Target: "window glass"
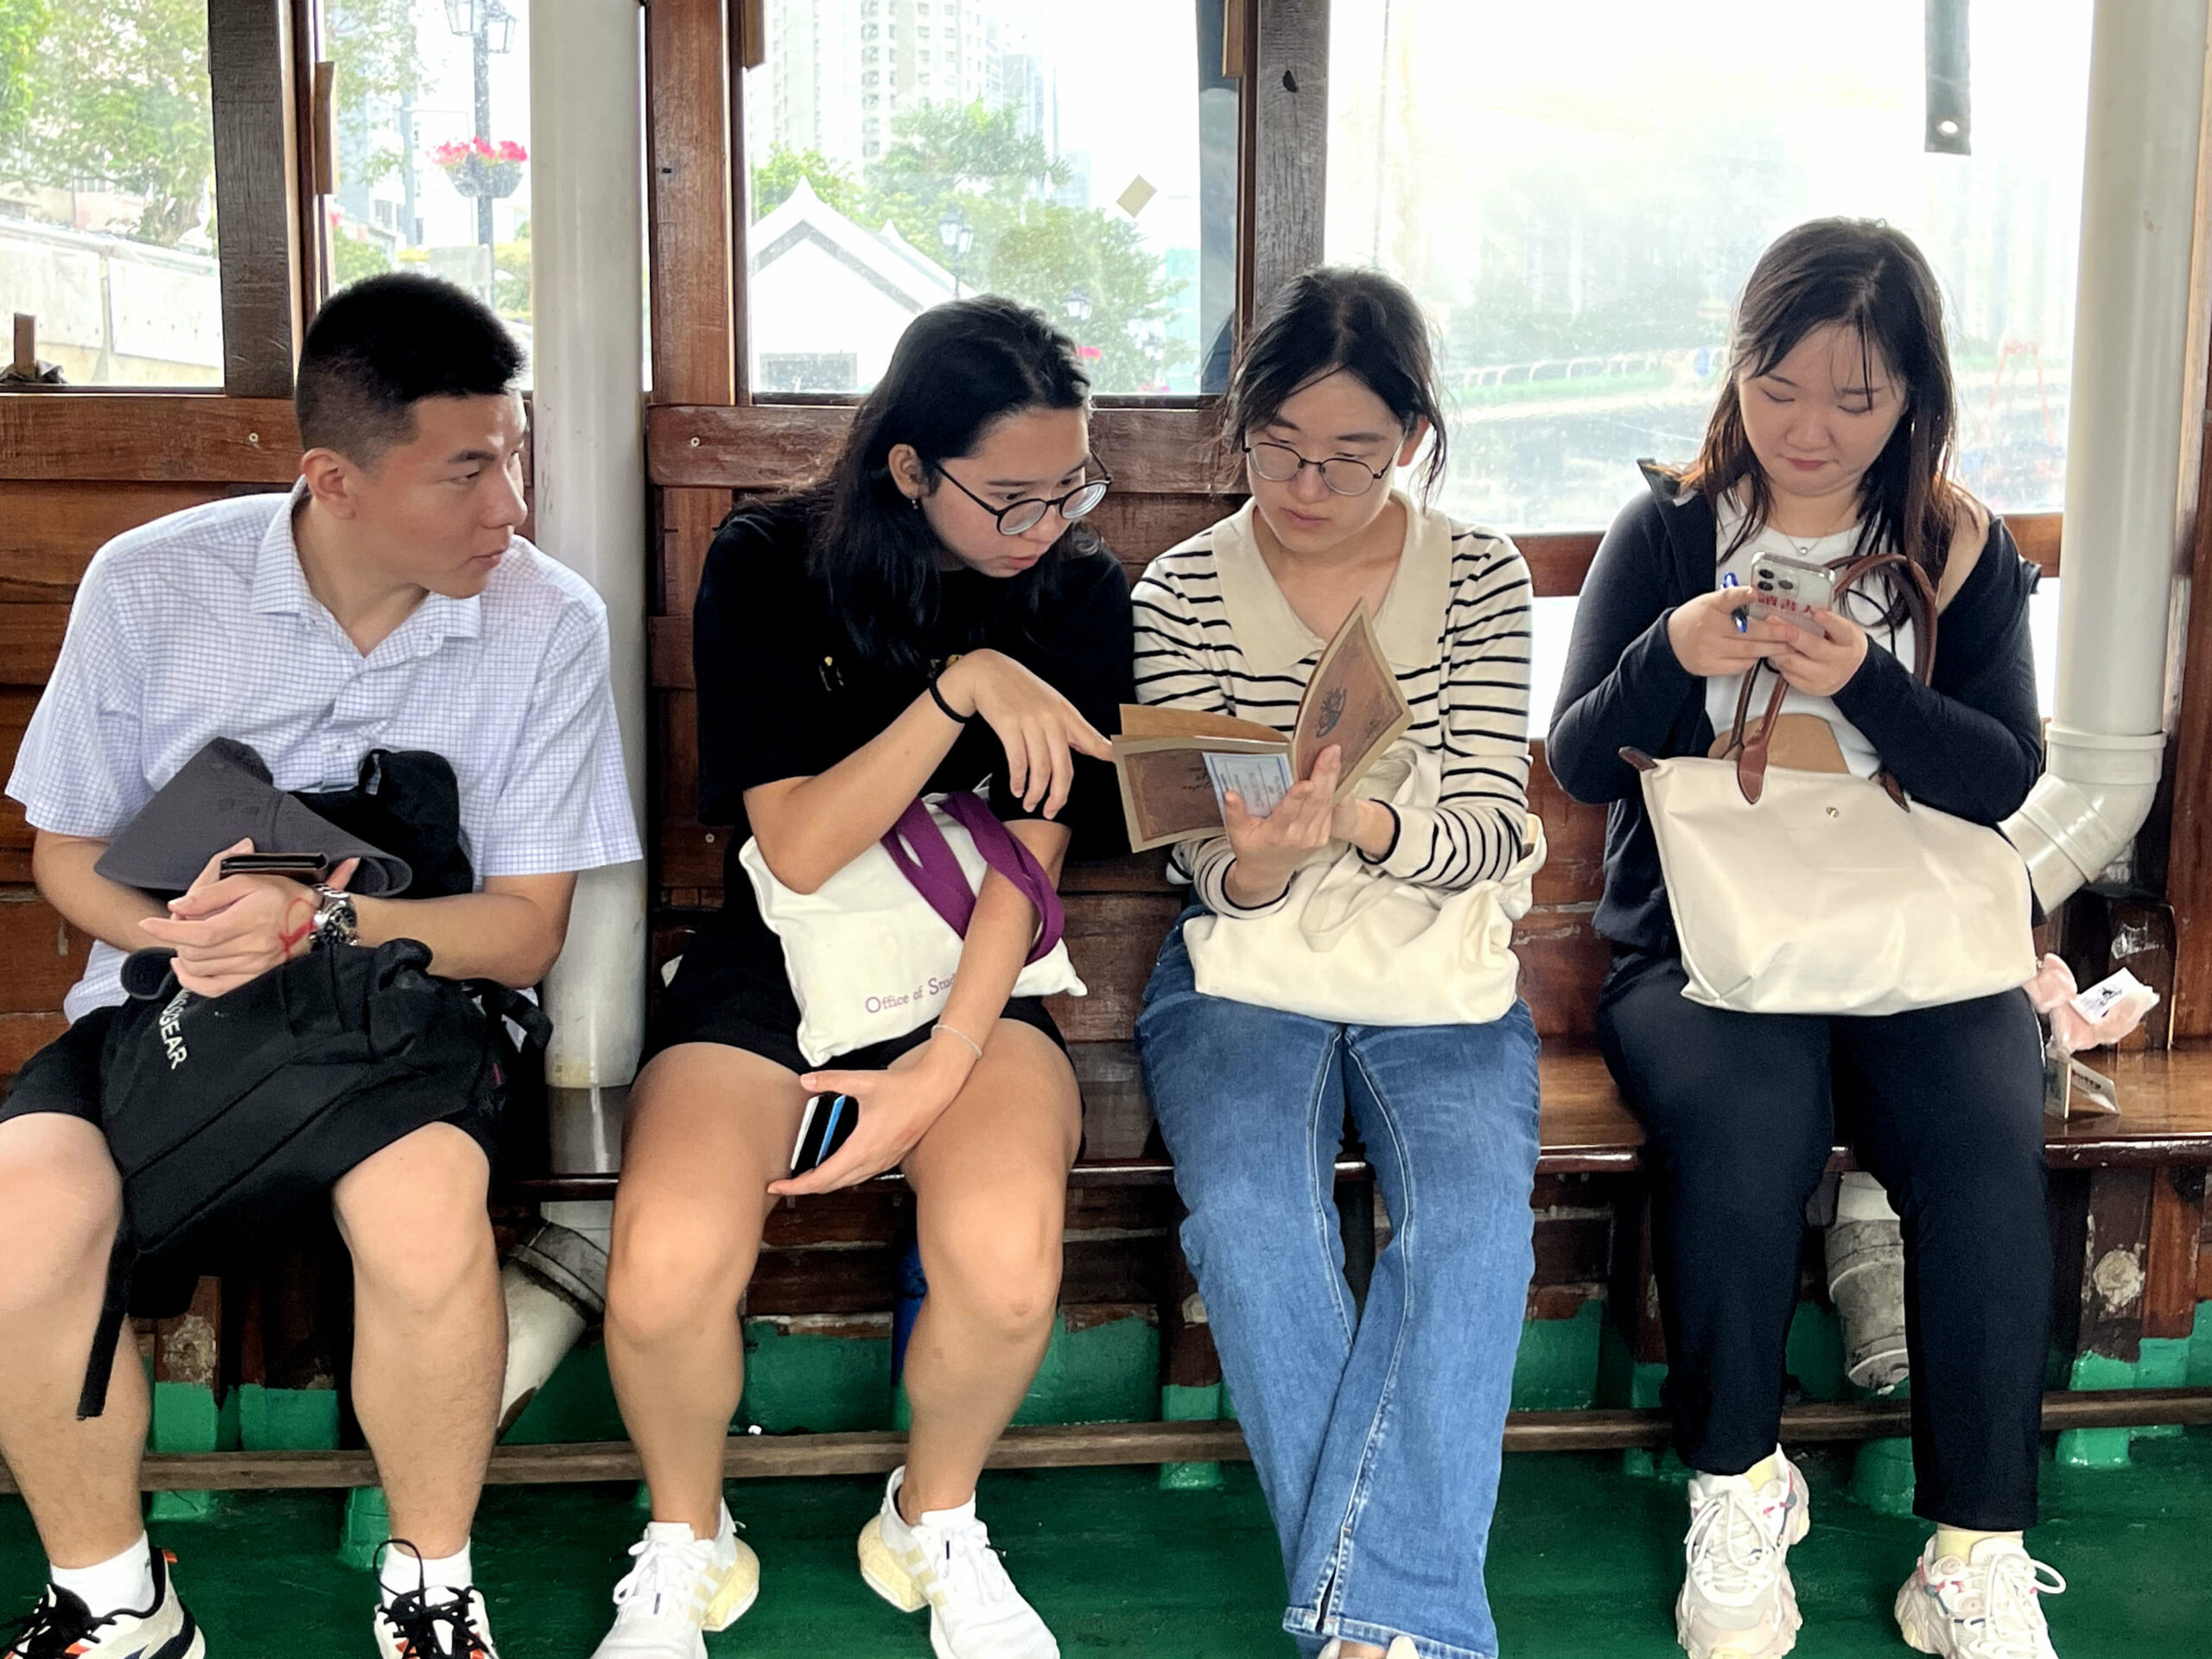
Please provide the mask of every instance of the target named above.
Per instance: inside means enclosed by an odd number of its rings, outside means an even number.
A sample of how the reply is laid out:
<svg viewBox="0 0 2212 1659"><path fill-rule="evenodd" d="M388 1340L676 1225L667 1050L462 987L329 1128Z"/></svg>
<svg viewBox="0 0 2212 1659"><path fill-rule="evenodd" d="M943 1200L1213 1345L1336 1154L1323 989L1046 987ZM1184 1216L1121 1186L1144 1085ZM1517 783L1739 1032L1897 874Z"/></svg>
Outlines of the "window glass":
<svg viewBox="0 0 2212 1659"><path fill-rule="evenodd" d="M223 376L220 295L213 245L213 123L205 0L0 0L0 309L36 317L39 359L57 365L64 383L79 385L215 385Z"/></svg>
<svg viewBox="0 0 2212 1659"><path fill-rule="evenodd" d="M1126 0L1113 8L1028 0L766 0L766 61L745 77L749 380L755 395L861 391L874 383L905 326L925 308L963 295L1001 292L1040 309L1078 341L1096 391L1110 394L1189 394L1219 384L1234 290L1236 89L1221 77L1221 0Z"/></svg>
<svg viewBox="0 0 2212 1659"><path fill-rule="evenodd" d="M1478 0L1332 0L1326 250L1331 260L1380 265L1408 282L1435 323L1453 413L1449 508L1510 530L1603 526L1638 486L1636 458L1689 459L1716 391L1732 304L1763 245L1792 224L1827 213L1882 217L1916 238L1944 287L1961 410L1959 471L1967 486L2003 511L2057 511L2063 499L2091 0L2013 0L1970 8L1968 154L1929 153L1925 0L1868 0L1845 11L1754 0L1693 0L1664 14L1626 0L1534 8Z"/></svg>
<svg viewBox="0 0 2212 1659"><path fill-rule="evenodd" d="M529 0L323 0L323 50L335 65L338 189L327 200L333 290L378 271L411 268L438 275L486 298L528 346L531 329Z"/></svg>

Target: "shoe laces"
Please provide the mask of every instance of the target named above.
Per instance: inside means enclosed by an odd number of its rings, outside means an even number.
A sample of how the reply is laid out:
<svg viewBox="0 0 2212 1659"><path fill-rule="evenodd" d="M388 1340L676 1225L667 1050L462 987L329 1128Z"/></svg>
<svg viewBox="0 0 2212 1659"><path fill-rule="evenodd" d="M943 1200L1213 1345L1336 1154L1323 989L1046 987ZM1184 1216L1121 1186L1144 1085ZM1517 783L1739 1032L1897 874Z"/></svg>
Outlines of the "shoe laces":
<svg viewBox="0 0 2212 1659"><path fill-rule="evenodd" d="M1020 1599L1002 1563L1001 1553L990 1545L987 1527L978 1520L969 1519L944 1526L919 1525L912 1528L931 1562L932 1573L950 1595L965 1601L990 1605Z"/></svg>
<svg viewBox="0 0 2212 1659"><path fill-rule="evenodd" d="M1697 1504L1684 1548L1687 1569L1699 1590L1726 1601L1745 1601L1770 1589L1776 1580L1781 1558L1778 1524L1766 1514L1756 1494L1732 1482L1707 1493Z"/></svg>
<svg viewBox="0 0 2212 1659"><path fill-rule="evenodd" d="M474 1597L468 1591L443 1586L428 1586L397 1594L383 1610L384 1616L405 1645L404 1650L416 1659L493 1659L493 1650L475 1622Z"/></svg>
<svg viewBox="0 0 2212 1659"><path fill-rule="evenodd" d="M0 1654L10 1659L66 1659L79 1649L77 1646L119 1615L112 1613L96 1620L76 1596L64 1594L49 1583L40 1603L29 1614L17 1619L11 1627L0 1629Z"/></svg>
<svg viewBox="0 0 2212 1659"><path fill-rule="evenodd" d="M380 1573L385 1552L403 1546L418 1562L418 1586L393 1595L379 1611L403 1643L403 1651L412 1659L498 1659L494 1650L475 1621L476 1598L471 1590L428 1586L420 1552L404 1540L391 1539L379 1547L374 1560Z"/></svg>
<svg viewBox="0 0 2212 1659"><path fill-rule="evenodd" d="M2048 1629L2039 1605L2040 1595L2062 1593L2068 1588L2064 1578L2047 1564L2033 1559L2023 1549L1994 1551L1980 1566L1968 1561L1957 1579L1961 1592L1945 1611L1956 1624L1966 1626L1971 1659L2038 1659L2048 1651Z"/></svg>
<svg viewBox="0 0 2212 1659"><path fill-rule="evenodd" d="M637 1563L615 1586L612 1599L619 1608L643 1603L645 1611L656 1614L676 1609L694 1616L703 1608L702 1578L713 1561L713 1540L674 1541L647 1536L630 1547L628 1553Z"/></svg>

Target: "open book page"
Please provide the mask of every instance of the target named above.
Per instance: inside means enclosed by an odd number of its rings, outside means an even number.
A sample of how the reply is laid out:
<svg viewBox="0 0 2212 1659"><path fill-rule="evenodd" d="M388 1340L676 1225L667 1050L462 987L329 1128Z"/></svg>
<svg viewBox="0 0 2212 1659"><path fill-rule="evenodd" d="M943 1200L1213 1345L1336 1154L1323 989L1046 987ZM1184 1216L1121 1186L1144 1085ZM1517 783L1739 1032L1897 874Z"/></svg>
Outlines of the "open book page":
<svg viewBox="0 0 2212 1659"><path fill-rule="evenodd" d="M1342 747L1342 767L1337 797L1343 800L1391 742L1412 723L1412 714L1362 601L1357 604L1321 655L1300 705L1291 746L1292 765L1298 779L1307 778L1320 752L1333 744Z"/></svg>

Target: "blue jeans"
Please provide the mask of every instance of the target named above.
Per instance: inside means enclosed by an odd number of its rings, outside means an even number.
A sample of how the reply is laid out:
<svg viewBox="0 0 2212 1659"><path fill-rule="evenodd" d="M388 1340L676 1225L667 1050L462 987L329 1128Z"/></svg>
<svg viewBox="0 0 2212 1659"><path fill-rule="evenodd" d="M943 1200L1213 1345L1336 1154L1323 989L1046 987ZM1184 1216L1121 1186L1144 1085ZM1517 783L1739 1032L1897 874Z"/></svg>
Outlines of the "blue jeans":
<svg viewBox="0 0 2212 1659"><path fill-rule="evenodd" d="M1533 1262L1529 1199L1539 1144L1537 1041L1525 1003L1488 1026L1389 1027L1339 1025L1198 994L1179 925L1161 950L1136 1028L1147 1083L1188 1214L1181 1232L1280 1540L1290 1597L1283 1624L1309 1656L1335 1636L1382 1645L1408 1635L1423 1659L1492 1659L1497 1641L1481 1576L1501 1465L1501 1437ZM1332 1171L1348 1110L1365 1146L1395 1227L1376 1263L1363 1315L1347 1285Z"/></svg>

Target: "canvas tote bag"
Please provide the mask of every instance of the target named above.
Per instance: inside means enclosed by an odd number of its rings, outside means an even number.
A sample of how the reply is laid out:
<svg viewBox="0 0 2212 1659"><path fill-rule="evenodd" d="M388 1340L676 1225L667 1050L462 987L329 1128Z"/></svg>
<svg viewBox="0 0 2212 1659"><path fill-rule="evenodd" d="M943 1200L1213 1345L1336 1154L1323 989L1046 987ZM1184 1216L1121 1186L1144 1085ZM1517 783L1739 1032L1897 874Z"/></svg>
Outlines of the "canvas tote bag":
<svg viewBox="0 0 2212 1659"><path fill-rule="evenodd" d="M1886 772L1872 779L1770 766L1770 748L1789 688L1778 677L1760 726L1746 734L1756 669L1745 674L1733 730L1719 758L1652 759L1629 749L1652 823L1687 979L1682 995L1702 1005L1749 1013L1880 1015L1964 1001L2021 987L2035 974L2030 880L2023 859L1999 831L1910 801ZM1837 582L1836 598L1875 571L1897 567L1916 636L1914 671L1925 683L1935 663L1936 609L1926 577L1902 555L1872 554L1848 565Z"/></svg>
<svg viewBox="0 0 2212 1659"><path fill-rule="evenodd" d="M1546 857L1541 821L1530 814L1522 837L1524 854L1505 877L1451 893L1424 887L1377 872L1349 847L1329 857L1325 849L1294 874L1286 902L1258 917L1210 914L1185 921L1184 933L1198 992L1331 1021L1375 1026L1484 1024L1503 1016L1517 995L1517 962L1510 947L1512 925L1531 907L1533 878ZM1360 792L1403 806L1434 806L1441 792L1438 758L1417 742L1400 738L1363 781Z"/></svg>
<svg viewBox="0 0 2212 1659"><path fill-rule="evenodd" d="M739 851L765 921L781 943L791 988L801 1012L797 1046L810 1066L934 1022L949 1000L977 890L987 870L996 868L1030 898L1039 914L1039 931L1012 995L1028 997L1086 995L1063 943L1064 910L1049 876L975 793L962 791L914 801L890 831L810 893L801 893L778 881L752 838Z"/></svg>

